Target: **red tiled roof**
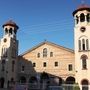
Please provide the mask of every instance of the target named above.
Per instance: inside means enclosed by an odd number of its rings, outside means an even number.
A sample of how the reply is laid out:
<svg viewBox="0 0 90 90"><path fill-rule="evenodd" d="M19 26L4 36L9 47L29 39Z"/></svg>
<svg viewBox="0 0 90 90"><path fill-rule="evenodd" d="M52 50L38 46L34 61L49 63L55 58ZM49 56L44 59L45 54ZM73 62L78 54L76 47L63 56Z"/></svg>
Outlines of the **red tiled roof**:
<svg viewBox="0 0 90 90"><path fill-rule="evenodd" d="M83 4L77 7L79 8L76 9L88 8L90 8L90 6L86 5L87 4Z"/></svg>
<svg viewBox="0 0 90 90"><path fill-rule="evenodd" d="M79 11L85 10L90 11L90 6L86 5L87 4L83 4L79 6L78 7L73 13L73 16Z"/></svg>
<svg viewBox="0 0 90 90"><path fill-rule="evenodd" d="M8 25L16 27L18 29L19 28L16 23L11 20L7 21L3 26L3 27Z"/></svg>

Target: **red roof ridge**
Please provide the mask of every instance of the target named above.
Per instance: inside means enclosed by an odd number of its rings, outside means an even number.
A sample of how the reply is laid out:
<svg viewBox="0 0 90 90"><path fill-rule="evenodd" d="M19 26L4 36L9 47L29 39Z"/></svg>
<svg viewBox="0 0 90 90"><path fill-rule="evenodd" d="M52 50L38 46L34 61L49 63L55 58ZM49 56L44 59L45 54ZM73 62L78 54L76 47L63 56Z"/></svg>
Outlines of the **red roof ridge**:
<svg viewBox="0 0 90 90"><path fill-rule="evenodd" d="M80 4L82 5L79 5L77 9L88 8L90 8L90 6L85 4Z"/></svg>
<svg viewBox="0 0 90 90"><path fill-rule="evenodd" d="M6 22L3 26L3 27L8 25L17 27L17 30L19 28L17 24L14 22L12 21L14 20L10 20Z"/></svg>
<svg viewBox="0 0 90 90"><path fill-rule="evenodd" d="M79 5L77 9L73 12L73 16L79 11L86 10L90 12L90 6L85 4L80 4L82 5Z"/></svg>

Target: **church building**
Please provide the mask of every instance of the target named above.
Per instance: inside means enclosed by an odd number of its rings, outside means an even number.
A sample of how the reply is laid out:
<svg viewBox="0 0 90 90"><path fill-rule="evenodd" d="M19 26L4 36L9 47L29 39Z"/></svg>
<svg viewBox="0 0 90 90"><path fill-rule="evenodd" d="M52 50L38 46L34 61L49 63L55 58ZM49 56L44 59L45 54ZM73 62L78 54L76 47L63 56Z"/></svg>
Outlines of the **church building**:
<svg viewBox="0 0 90 90"><path fill-rule="evenodd" d="M11 20L7 22L2 26L3 28L4 33L3 36L0 41L0 88L6 88L10 86L11 85L23 84L27 84L28 86L33 88L33 84L35 84L37 89L44 87L51 86L60 86L66 84L73 84L77 83L79 85L80 89L81 90L89 90L90 86L90 29L90 7L86 5L80 5L73 13L73 17L75 22L74 29L74 46L75 46L74 50L56 44L52 42L46 41L40 43L34 47L25 52L20 55L18 55L18 42L17 37L16 35L19 28L17 24Z"/></svg>

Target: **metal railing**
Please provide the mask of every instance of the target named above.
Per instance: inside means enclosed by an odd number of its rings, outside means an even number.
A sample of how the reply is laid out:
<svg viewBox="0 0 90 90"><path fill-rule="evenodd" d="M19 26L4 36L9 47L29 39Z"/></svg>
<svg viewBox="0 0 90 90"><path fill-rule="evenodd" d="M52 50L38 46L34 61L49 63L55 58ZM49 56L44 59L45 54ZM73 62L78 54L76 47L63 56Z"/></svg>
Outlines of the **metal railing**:
<svg viewBox="0 0 90 90"><path fill-rule="evenodd" d="M12 90L86 90L90 90L89 87L90 89L90 85L81 85L79 86L75 84L63 84L59 86L51 86L50 84L40 83L28 83L26 84L18 84L14 86ZM80 88L81 88L82 89L80 89Z"/></svg>

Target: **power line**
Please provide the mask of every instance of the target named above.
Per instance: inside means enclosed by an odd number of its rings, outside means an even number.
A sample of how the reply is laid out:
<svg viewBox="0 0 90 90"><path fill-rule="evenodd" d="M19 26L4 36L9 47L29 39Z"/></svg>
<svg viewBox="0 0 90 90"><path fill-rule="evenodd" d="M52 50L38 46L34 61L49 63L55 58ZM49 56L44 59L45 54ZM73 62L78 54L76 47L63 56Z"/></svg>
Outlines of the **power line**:
<svg viewBox="0 0 90 90"><path fill-rule="evenodd" d="M61 23L48 25L48 24L44 26L41 25L39 28L45 28L48 27L46 28L55 27L59 26L60 27L64 27L66 25L72 25L73 23L74 22L69 23L65 22L67 23L62 23L64 24ZM35 29L35 31L36 31L38 27L35 27L27 29L22 29L18 31L26 31L27 33L30 29L32 29L30 30Z"/></svg>
<svg viewBox="0 0 90 90"><path fill-rule="evenodd" d="M29 26L25 26L21 29L33 28L42 27L47 26L51 26L55 24L62 24L69 21L70 20L72 20L69 22L73 22L73 20L72 19L64 19L66 20L56 21L50 23L42 24L33 25Z"/></svg>
<svg viewBox="0 0 90 90"><path fill-rule="evenodd" d="M31 39L30 35L33 34L44 34L45 37L46 34L45 33L49 34L47 33L52 32L62 32L67 30L67 32L71 32L69 31L74 30L69 27L73 27L73 21L69 22L65 19L66 20L63 20L56 22L44 24L33 25L31 26L26 26L29 28L24 29L26 28L19 30L19 33L22 33L18 35L22 37L24 35L25 36L26 34L26 39L27 37ZM52 34L49 35L49 36L50 37ZM68 19L71 20L73 19ZM66 29L64 28L67 27ZM64 23L61 23L62 22ZM53 29L52 30L52 28L53 28Z"/></svg>
<svg viewBox="0 0 90 90"><path fill-rule="evenodd" d="M53 26L53 30L52 27L48 27L48 26L43 28L35 29L29 29L24 31L22 30L19 31L22 32L26 34L39 33L48 32L55 31L53 32L58 31L62 31L60 30L64 29L65 32L65 29L64 28L67 27L66 31L67 30L68 30L72 31L71 30L67 28L71 28L69 26L73 25L72 24L72 23L68 24L65 25L64 23L64 26L60 25L62 26L58 25ZM58 30L56 30L57 28ZM60 28L61 29L59 29L59 28ZM41 31L41 29L42 29L42 30ZM31 30L32 30L32 31L31 32ZM43 31L44 30L46 31ZM47 32L47 30L48 30L48 31Z"/></svg>

